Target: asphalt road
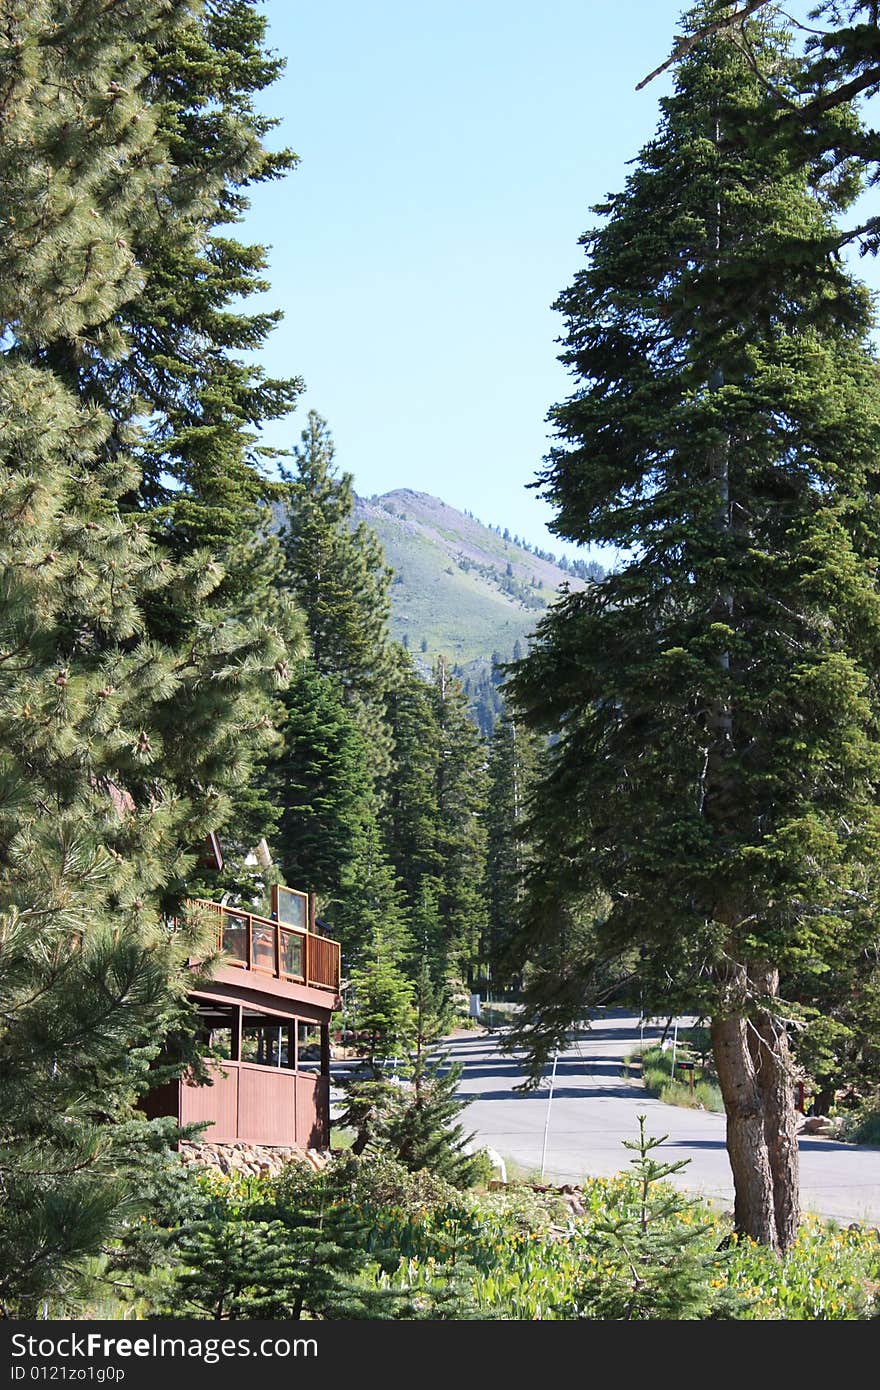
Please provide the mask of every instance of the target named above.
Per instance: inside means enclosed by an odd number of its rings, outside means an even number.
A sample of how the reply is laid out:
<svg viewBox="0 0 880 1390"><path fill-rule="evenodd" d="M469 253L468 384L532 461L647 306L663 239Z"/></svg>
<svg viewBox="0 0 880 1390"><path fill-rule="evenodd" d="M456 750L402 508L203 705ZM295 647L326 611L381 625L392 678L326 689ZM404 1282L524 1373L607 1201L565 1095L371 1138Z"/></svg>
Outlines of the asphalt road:
<svg viewBox="0 0 880 1390"><path fill-rule="evenodd" d="M647 1096L640 1084L621 1076L622 1061L639 1041L638 1020L631 1015L607 1011L559 1059L550 1116L545 1176L553 1183L575 1182L588 1175L610 1175L625 1167L632 1156L621 1144L637 1135L637 1115L646 1114L649 1135L670 1137L656 1156L690 1161L686 1170L671 1181L732 1206L733 1190L725 1144L725 1121L722 1115L665 1105ZM464 1066L460 1091L473 1098L463 1117L466 1128L475 1132L475 1138L528 1171L540 1170L549 1085L531 1094L516 1093L514 1087L525 1077L518 1057L500 1052L498 1034L462 1037L450 1045L451 1056ZM802 1208L828 1219L880 1226L880 1148L857 1147L806 1135L800 1140Z"/></svg>

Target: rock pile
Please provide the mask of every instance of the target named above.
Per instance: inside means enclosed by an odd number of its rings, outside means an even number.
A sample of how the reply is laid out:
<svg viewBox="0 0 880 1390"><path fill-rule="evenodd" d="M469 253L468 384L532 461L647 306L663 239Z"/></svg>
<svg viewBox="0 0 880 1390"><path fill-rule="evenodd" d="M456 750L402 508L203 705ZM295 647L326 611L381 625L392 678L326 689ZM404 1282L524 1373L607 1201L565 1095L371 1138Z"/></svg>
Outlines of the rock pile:
<svg viewBox="0 0 880 1390"><path fill-rule="evenodd" d="M812 1116L805 1119L797 1132L806 1135L834 1135L838 1127L834 1121L826 1117L820 1116Z"/></svg>
<svg viewBox="0 0 880 1390"><path fill-rule="evenodd" d="M319 1171L327 1161L327 1155L312 1149L307 1150L292 1146L267 1146L238 1141L223 1143L197 1143L185 1141L179 1145L180 1159L186 1167L202 1167L213 1168L224 1174L232 1173L251 1176L272 1177L279 1175L289 1162L306 1162Z"/></svg>

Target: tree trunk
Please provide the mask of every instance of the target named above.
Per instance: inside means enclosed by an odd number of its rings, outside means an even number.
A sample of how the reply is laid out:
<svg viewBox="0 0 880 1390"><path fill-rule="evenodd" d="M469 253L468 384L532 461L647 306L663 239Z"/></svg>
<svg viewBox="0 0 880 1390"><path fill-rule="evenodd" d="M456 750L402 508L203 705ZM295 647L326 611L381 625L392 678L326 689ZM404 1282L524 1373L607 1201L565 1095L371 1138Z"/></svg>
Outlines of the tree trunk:
<svg viewBox="0 0 880 1390"><path fill-rule="evenodd" d="M794 1090L789 1043L785 1025L767 1009L760 1009L749 1028L748 1039L763 1110L765 1139L773 1184L775 1221L778 1247L783 1254L794 1246L799 1222L799 1158ZM758 995L774 996L778 993L779 971L768 967L758 972L750 972Z"/></svg>
<svg viewBox="0 0 880 1390"><path fill-rule="evenodd" d="M774 1203L774 1186L765 1132L763 1098L757 1082L753 1058L748 1043L746 1017L737 1013L728 1013L712 1018L711 1033L715 1063L727 1117L727 1148L734 1180L735 1198L734 1219L736 1232L774 1249L778 1248Z"/></svg>

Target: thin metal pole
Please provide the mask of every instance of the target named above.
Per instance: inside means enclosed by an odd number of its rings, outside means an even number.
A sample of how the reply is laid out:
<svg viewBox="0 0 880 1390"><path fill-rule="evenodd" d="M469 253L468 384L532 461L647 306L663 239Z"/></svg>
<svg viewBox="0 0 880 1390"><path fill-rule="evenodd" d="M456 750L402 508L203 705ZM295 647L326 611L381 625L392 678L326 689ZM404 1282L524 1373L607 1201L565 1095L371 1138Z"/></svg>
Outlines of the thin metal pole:
<svg viewBox="0 0 880 1390"><path fill-rule="evenodd" d="M553 1066L551 1075L544 1131L542 1152L541 1169L541 1177L543 1178L545 1171L546 1156L547 1150L551 1108L558 1060L558 1047L554 1054Z"/></svg>

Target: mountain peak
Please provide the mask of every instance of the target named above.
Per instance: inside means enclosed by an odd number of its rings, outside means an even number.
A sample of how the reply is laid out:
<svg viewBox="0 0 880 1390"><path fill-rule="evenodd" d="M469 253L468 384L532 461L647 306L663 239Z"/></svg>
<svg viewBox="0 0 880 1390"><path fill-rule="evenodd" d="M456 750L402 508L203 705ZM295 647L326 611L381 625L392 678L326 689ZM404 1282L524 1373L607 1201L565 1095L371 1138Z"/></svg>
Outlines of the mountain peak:
<svg viewBox="0 0 880 1390"><path fill-rule="evenodd" d="M489 662L494 654L509 660L518 644L523 649L542 615L561 587L583 589L587 580L556 564L548 554L532 550L500 527L489 527L432 495L409 488L398 488L376 497L357 499L356 521L364 521L377 533L395 577L392 587L392 632L409 647L419 664L426 666L441 652L460 667Z"/></svg>

